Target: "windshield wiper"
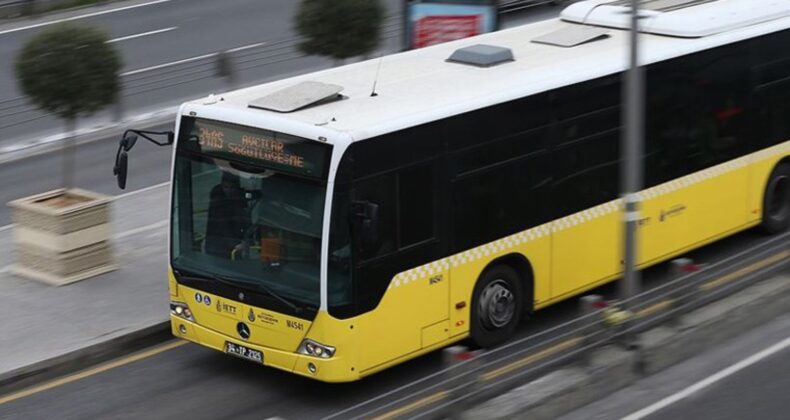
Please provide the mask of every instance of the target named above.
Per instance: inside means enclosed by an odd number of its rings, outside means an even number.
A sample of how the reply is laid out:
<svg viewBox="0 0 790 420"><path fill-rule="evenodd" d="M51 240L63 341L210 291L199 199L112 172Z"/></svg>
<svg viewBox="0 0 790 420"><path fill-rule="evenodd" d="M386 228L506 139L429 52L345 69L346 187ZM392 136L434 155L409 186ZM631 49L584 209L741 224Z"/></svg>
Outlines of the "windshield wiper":
<svg viewBox="0 0 790 420"><path fill-rule="evenodd" d="M261 290L273 297L292 309L297 313L301 312L303 308L300 306L281 296L263 284L259 283L239 280L232 280L207 271L203 274L220 283L234 287L238 287L240 284L251 288ZM209 281L206 279L195 276L186 276L186 277L203 281ZM175 270L173 271L177 276L181 277L181 273Z"/></svg>
<svg viewBox="0 0 790 420"><path fill-rule="evenodd" d="M273 297L292 309L297 313L301 312L302 308L294 303L276 293L268 287L261 283L238 280L231 280L210 272L206 272L206 274L215 280L226 285L237 286L241 284L252 288L261 290Z"/></svg>

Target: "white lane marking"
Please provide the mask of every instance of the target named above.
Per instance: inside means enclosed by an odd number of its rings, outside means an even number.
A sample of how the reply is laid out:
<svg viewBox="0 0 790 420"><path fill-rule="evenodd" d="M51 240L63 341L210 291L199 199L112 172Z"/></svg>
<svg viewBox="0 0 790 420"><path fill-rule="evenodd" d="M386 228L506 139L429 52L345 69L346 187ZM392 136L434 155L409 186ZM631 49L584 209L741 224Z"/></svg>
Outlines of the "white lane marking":
<svg viewBox="0 0 790 420"><path fill-rule="evenodd" d="M266 44L264 43L266 42L258 42L260 43L256 43L238 47L231 49L227 50L228 54L229 53L237 52L252 48L258 47Z"/></svg>
<svg viewBox="0 0 790 420"><path fill-rule="evenodd" d="M11 229L14 225L12 224L7 224L9 225L1 226L0 228L0 232Z"/></svg>
<svg viewBox="0 0 790 420"><path fill-rule="evenodd" d="M123 37L116 38L106 41L108 43L113 43L141 37L151 35L167 32L177 29L179 27L175 26L174 27L170 27L157 30L125 36Z"/></svg>
<svg viewBox="0 0 790 420"><path fill-rule="evenodd" d="M148 225L128 230L115 235L114 234L114 239L120 239L149 231L159 229L165 227L168 223L167 219L162 221L156 222Z"/></svg>
<svg viewBox="0 0 790 420"><path fill-rule="evenodd" d="M790 336L783 340L743 360L700 381L647 407L622 418L621 420L638 420L650 415L691 395L727 377L764 359L790 346Z"/></svg>
<svg viewBox="0 0 790 420"><path fill-rule="evenodd" d="M171 1L169 0L155 0L150 2L127 6L114 9L101 11L60 19L40 23L17 28L0 31L0 35L26 30L58 23L76 20L122 11L147 6Z"/></svg>
<svg viewBox="0 0 790 420"><path fill-rule="evenodd" d="M153 70L155 70L181 64L199 60L216 56L218 53L209 53L203 55L197 56L175 61L138 69L121 73L121 76L129 76ZM259 42L230 49L226 51L231 53L240 51L260 46L265 45L265 42Z"/></svg>
<svg viewBox="0 0 790 420"><path fill-rule="evenodd" d="M153 185L132 191L117 195L113 198L116 200L124 198L149 191L155 189L165 186L169 185L171 183L168 181Z"/></svg>
<svg viewBox="0 0 790 420"><path fill-rule="evenodd" d="M204 55L198 56L176 61L166 63L152 66L144 68L121 73L121 76L128 76L140 73L158 69L189 62L211 57L216 55L216 53L210 53Z"/></svg>

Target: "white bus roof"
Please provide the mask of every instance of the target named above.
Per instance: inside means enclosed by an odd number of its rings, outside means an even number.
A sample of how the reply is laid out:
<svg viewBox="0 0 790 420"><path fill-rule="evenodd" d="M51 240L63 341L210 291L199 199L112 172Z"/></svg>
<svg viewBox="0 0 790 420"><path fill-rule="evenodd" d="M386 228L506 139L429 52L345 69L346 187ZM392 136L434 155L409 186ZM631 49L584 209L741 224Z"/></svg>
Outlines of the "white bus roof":
<svg viewBox="0 0 790 420"><path fill-rule="evenodd" d="M568 48L531 41L558 31L572 32L587 26L557 18L483 35L285 79L219 95L224 100L208 105L246 114L267 113L290 121L347 133L355 140L364 139L567 85L622 71L627 67L628 31L617 28L618 24L598 21L598 25L610 27L606 37ZM664 23L673 21L687 24L692 13L699 20L712 19L716 16L728 16L722 32L696 38L644 34L640 36L643 63L651 63L790 27L790 0L695 0L698 4L662 12L653 10L653 19L660 19L655 13L665 14ZM308 81L342 86L345 99L328 102L286 113L250 107L249 104L275 92ZM511 49L515 60L487 67L480 67L444 61L458 49L477 44L485 44ZM578 20L582 10L591 15L598 6L610 8L598 20L614 15L611 9L624 0L592 0L572 4L563 13L563 19ZM753 9L770 6L775 13L766 15L763 9L751 14L744 12L746 3ZM740 11L741 25L733 24L731 14L735 10ZM643 0L646 5L652 2L681 3L685 0ZM376 96L370 96L377 73ZM202 100L191 102L200 106Z"/></svg>

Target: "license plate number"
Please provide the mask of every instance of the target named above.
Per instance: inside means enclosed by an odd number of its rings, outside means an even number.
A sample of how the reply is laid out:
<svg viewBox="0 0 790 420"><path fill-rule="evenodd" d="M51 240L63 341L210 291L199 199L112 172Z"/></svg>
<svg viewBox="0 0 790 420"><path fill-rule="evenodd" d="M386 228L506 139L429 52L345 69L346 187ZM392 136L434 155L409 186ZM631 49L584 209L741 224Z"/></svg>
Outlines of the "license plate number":
<svg viewBox="0 0 790 420"><path fill-rule="evenodd" d="M225 353L246 359L252 361L259 363L263 363L263 353L257 350L250 349L244 346L229 342L226 342L225 347Z"/></svg>

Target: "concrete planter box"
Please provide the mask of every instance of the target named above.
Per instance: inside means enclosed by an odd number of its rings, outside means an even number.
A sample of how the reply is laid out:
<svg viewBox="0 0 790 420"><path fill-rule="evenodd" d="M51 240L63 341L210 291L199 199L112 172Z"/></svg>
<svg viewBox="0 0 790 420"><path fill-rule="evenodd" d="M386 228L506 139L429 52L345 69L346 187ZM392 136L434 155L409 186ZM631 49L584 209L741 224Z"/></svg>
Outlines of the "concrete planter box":
<svg viewBox="0 0 790 420"><path fill-rule="evenodd" d="M111 233L110 214L111 197L79 189L64 190L60 189L12 201L8 204L13 210L14 225L13 229L16 257L12 272L20 276L58 286L78 281L116 269L110 242Z"/></svg>

